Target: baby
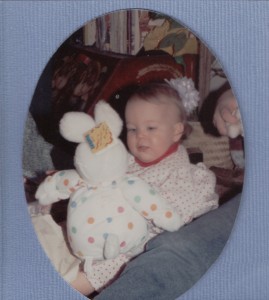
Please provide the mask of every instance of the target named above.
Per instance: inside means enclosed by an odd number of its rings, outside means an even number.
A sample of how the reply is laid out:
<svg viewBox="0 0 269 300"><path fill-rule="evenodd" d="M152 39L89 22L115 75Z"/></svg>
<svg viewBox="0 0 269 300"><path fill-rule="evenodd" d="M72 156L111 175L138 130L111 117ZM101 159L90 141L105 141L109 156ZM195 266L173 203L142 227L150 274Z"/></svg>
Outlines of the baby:
<svg viewBox="0 0 269 300"><path fill-rule="evenodd" d="M215 191L215 176L202 162L196 165L190 164L187 152L181 142L188 130L187 119L187 115L197 106L198 95L190 79L183 78L181 79L173 79L164 83L153 83L140 88L136 93L132 95L127 104L126 109L127 142L131 155L130 159L129 172L138 176L156 188L160 195L172 205L183 219L185 224L190 222L195 218L209 211L218 207L218 197Z"/></svg>

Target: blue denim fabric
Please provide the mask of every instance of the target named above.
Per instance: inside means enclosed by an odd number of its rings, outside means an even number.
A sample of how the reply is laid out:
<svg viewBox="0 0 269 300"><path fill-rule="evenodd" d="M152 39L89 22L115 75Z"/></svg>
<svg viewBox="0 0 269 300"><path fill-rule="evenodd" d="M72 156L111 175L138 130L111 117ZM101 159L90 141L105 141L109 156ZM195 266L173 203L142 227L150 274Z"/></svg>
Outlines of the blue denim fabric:
<svg viewBox="0 0 269 300"><path fill-rule="evenodd" d="M181 295L194 285L208 269L219 256L229 237L237 212L241 196L239 193L235 198L224 204L221 207L202 216L188 225L173 233L165 232L148 242L146 251L129 263L119 278L111 285L100 293L95 299L98 300L127 300L166 300L175 299Z"/></svg>

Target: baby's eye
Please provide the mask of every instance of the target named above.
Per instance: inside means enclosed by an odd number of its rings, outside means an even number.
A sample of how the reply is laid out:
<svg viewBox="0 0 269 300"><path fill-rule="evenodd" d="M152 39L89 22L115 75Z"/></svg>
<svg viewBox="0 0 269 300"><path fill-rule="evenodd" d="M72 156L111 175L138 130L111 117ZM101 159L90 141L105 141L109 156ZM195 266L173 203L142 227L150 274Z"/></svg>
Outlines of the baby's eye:
<svg viewBox="0 0 269 300"><path fill-rule="evenodd" d="M127 128L127 132L132 133L136 132L136 128Z"/></svg>
<svg viewBox="0 0 269 300"><path fill-rule="evenodd" d="M152 126L151 126L147 127L148 132L149 131L153 131L156 130L156 127Z"/></svg>

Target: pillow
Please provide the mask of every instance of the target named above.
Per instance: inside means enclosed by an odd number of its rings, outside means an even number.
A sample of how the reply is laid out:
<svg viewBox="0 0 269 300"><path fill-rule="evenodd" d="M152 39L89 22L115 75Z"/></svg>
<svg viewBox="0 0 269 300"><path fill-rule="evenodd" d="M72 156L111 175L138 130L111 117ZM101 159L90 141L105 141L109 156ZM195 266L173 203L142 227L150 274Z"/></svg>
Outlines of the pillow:
<svg viewBox="0 0 269 300"><path fill-rule="evenodd" d="M198 148L202 151L203 155L203 161L208 168L212 166L223 167L221 168L232 169L234 166L230 152L229 141L229 137L218 137L205 133L200 123L199 122L192 121L188 123L192 126L192 131L188 137L183 141L183 145L187 148Z"/></svg>

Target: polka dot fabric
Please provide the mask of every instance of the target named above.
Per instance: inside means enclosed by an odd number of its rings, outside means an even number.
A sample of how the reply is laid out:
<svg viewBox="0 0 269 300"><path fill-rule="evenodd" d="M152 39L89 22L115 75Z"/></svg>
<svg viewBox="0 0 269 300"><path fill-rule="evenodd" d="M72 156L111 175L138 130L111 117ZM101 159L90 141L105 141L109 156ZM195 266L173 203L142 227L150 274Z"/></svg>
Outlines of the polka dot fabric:
<svg viewBox="0 0 269 300"><path fill-rule="evenodd" d="M157 164L147 167L142 167L135 162L134 158L130 155L130 161L128 173L139 177L143 179L151 185L176 211L181 217L186 224L195 218L209 211L218 207L218 196L215 192L216 179L214 173L212 172L202 163L195 165L190 163L187 152L183 145L180 145L178 151L167 157Z"/></svg>

